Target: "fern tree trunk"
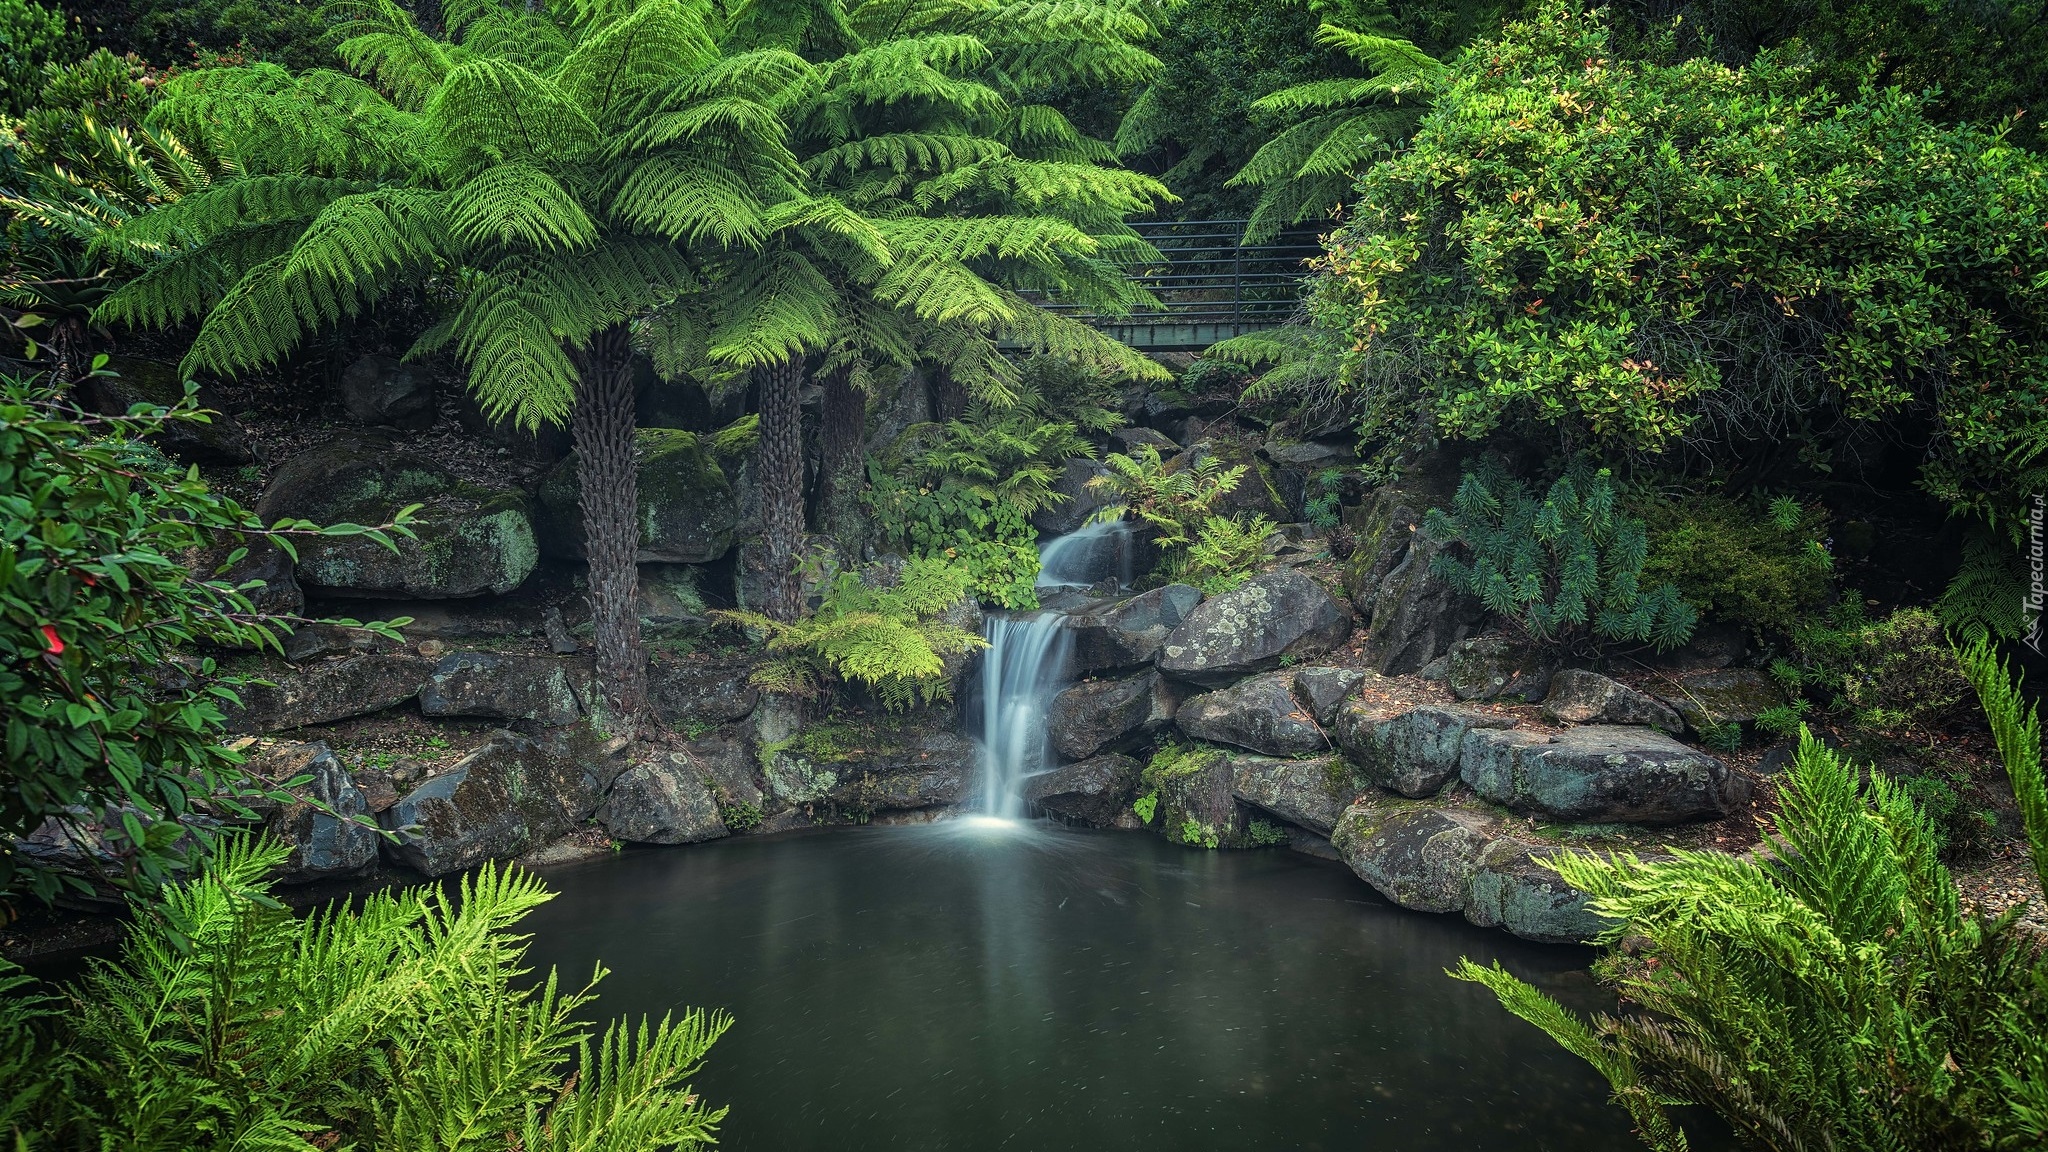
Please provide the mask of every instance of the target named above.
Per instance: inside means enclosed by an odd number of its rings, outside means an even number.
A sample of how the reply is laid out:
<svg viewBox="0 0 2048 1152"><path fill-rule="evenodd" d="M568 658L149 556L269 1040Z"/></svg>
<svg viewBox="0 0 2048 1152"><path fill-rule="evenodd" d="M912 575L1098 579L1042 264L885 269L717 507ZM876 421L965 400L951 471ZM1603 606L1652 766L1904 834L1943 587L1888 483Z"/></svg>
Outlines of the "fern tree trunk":
<svg viewBox="0 0 2048 1152"><path fill-rule="evenodd" d="M598 682L616 721L628 732L643 717L647 702L645 658L639 624L636 555L637 466L634 438L635 404L628 330L621 324L600 334L578 356L579 390L572 423L580 484L579 505L586 543Z"/></svg>
<svg viewBox="0 0 2048 1152"><path fill-rule="evenodd" d="M804 522L804 498L801 419L799 392L805 376L804 360L796 358L757 370L761 425L760 453L766 574L762 611L774 620L795 621L801 612L801 584L796 568Z"/></svg>
<svg viewBox="0 0 2048 1152"><path fill-rule="evenodd" d="M831 373L824 383L814 521L819 531L833 537L843 556L855 556L864 527L859 500L864 479L862 453L866 414L866 396L852 382L850 373L843 369Z"/></svg>

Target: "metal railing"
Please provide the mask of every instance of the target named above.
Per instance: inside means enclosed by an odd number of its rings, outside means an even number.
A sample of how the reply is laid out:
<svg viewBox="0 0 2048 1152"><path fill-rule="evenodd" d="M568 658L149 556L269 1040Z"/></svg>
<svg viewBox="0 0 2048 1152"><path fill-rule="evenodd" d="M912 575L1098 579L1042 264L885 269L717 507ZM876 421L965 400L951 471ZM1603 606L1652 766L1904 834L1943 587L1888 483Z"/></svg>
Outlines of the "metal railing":
<svg viewBox="0 0 2048 1152"><path fill-rule="evenodd" d="M1136 279L1159 299L1162 307L1121 317L1084 317L1128 345L1149 350L1199 350L1223 339L1284 324L1297 308L1308 260L1322 252L1316 231L1291 230L1264 244L1241 245L1245 220L1137 222L1132 227L1161 252L1162 260L1137 271ZM1048 301L1048 309L1081 315L1078 305Z"/></svg>

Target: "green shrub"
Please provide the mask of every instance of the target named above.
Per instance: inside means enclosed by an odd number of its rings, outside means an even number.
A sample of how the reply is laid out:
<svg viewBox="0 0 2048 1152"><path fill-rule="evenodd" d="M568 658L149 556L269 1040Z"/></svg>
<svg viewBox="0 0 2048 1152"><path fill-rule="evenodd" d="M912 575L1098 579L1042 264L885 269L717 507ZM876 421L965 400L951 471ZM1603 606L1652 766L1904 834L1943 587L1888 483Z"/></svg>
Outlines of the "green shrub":
<svg viewBox="0 0 2048 1152"><path fill-rule="evenodd" d="M1600 967L1640 1012L1584 1019L1502 969L1462 961L1454 976L1488 985L1510 1011L1541 1028L1604 1075L1649 1147L1674 1152L1688 1146L1668 1108L1695 1105L1711 1110L1749 1147L1768 1149L1896 1149L1916 1152L2041 1147L2048 1129L2048 956L2011 913L1993 920L1964 913L1952 876L1939 860L1939 834L1905 788L1877 774L1868 779L1808 733L1780 789L1777 828L1756 858L1678 849L1663 859L1566 853L1549 862L1565 881L1591 894L1591 907L1615 921L1601 942L1632 941L1629 951L1611 950ZM2048 882L2048 786L2043 786L2040 720L1985 642L1963 654L2020 802L2039 880Z"/></svg>
<svg viewBox="0 0 2048 1152"><path fill-rule="evenodd" d="M686 1084L731 1018L694 1010L658 1022L614 1022L600 1036L588 1023L593 991L561 991L553 972L536 981L523 963L528 938L512 931L522 916L551 897L531 876L487 865L450 894L436 884L339 901L300 919L272 898L262 878L289 855L282 846L244 842L227 843L196 878L137 908L118 961L97 960L59 999L46 995L0 961L0 1126L20 1149L86 1147L224 1152L257 1148L287 1152L350 1148L643 1152L708 1146L727 1110L706 1105Z"/></svg>
<svg viewBox="0 0 2048 1152"><path fill-rule="evenodd" d="M1650 641L1663 650L1686 642L1695 626L1697 615L1670 583L1643 586L1647 539L1642 523L1619 513L1609 472L1576 459L1540 501L1495 458L1488 455L1462 479L1451 510L1432 509L1426 516L1427 529L1442 539L1462 543L1468 559L1440 553L1432 567L1454 587L1478 598L1491 611L1518 624L1538 641L1561 640L1583 631L1607 640Z"/></svg>
<svg viewBox="0 0 2048 1152"><path fill-rule="evenodd" d="M1751 629L1785 634L1827 602L1833 568L1832 558L1824 546L1826 513L1783 498L1769 502L1739 501L1715 494L1655 495L1632 502L1632 510L1644 519L1650 550L1643 569L1645 579L1670 582L1685 600L1709 617L1737 623Z"/></svg>
<svg viewBox="0 0 2048 1152"><path fill-rule="evenodd" d="M1111 454L1104 459L1109 472L1091 481L1091 487L1107 494L1112 501L1094 514L1094 521L1114 521L1132 517L1152 529L1152 542L1161 554L1160 570L1172 574L1186 567L1190 551L1201 543L1205 529L1212 534L1212 559L1221 559L1224 552L1241 541L1241 534L1250 527L1218 517L1215 511L1225 497L1236 489L1248 468L1245 464L1225 468L1219 456L1207 455L1186 464L1183 457L1165 460L1156 446L1142 445L1133 455Z"/></svg>
<svg viewBox="0 0 2048 1152"><path fill-rule="evenodd" d="M51 818L70 821L78 808L125 812L107 831L120 873L107 879L146 885L166 880L187 859L181 841L207 842L209 823L188 821L199 806L225 816L248 817L247 800L281 797L286 781L257 781L241 771L242 756L221 746L223 708L252 677L225 672L201 647L280 650L280 636L297 621L258 612L247 590L220 577L254 546L274 546L294 555L294 538L367 534L391 546L387 531L406 534L411 508L382 530L349 525L321 528L299 520L265 526L238 504L210 489L193 470L174 468L146 439L170 424L203 422L207 417L190 395L172 410L140 408L131 416L82 418L48 386L0 376L0 724L6 751L0 762L0 893L20 884L47 898L57 891L58 876L36 868L9 845ZM185 560L208 549L228 550L219 571L195 574ZM365 627L395 640L404 618Z"/></svg>
<svg viewBox="0 0 2048 1152"><path fill-rule="evenodd" d="M1190 396L1227 395L1237 397L1250 382L1250 375L1243 366L1229 361L1204 357L1195 359L1182 373L1178 382L1181 392Z"/></svg>
<svg viewBox="0 0 2048 1152"><path fill-rule="evenodd" d="M852 681L871 689L888 710L896 711L949 698L952 688L946 673L946 659L984 646L982 638L946 621L945 615L967 596L970 580L966 571L940 557L911 558L892 582L842 571L815 613L794 623L782 623L752 612L720 611L715 616L767 634L766 649L774 657L754 672L751 680L766 691L813 696L835 681Z"/></svg>
<svg viewBox="0 0 2048 1152"><path fill-rule="evenodd" d="M1865 619L1860 600L1851 592L1825 619L1796 628L1793 642L1800 664L1777 666L1780 679L1813 694L1832 709L1845 715L1856 728L1872 735L1926 733L1968 716L1969 685L1940 618L1925 608L1905 608L1878 622Z"/></svg>
<svg viewBox="0 0 2048 1152"><path fill-rule="evenodd" d="M1252 575L1265 555L1264 542L1278 526L1264 515L1212 516L1203 525L1195 541L1165 565L1169 582L1193 584L1207 594L1213 595L1236 588Z"/></svg>
<svg viewBox="0 0 2048 1152"><path fill-rule="evenodd" d="M19 118L33 105L43 84L45 65L60 63L79 52L80 45L60 10L36 4L31 0L0 0L0 115Z"/></svg>

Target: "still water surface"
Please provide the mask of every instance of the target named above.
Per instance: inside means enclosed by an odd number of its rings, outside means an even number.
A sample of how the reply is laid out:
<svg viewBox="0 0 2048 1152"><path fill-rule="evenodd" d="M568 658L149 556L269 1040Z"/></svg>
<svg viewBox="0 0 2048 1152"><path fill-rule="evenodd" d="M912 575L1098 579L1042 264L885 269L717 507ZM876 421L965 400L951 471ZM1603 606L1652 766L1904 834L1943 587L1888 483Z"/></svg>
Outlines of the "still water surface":
<svg viewBox="0 0 2048 1152"><path fill-rule="evenodd" d="M713 1101L732 1105L719 1146L732 1152L967 1150L1386 1150L1390 1152L1602 1152L1640 1147L1593 1072L1499 1008L1489 992L1442 975L1461 955L1498 960L1578 1008L1598 1006L1602 997L1582 972L1590 951L1531 945L1457 920L1390 907L1340 865L1285 852L1192 852L1151 836L952 820L932 826L856 828L637 853L548 874L558 897L530 918L535 961L579 982L600 958L609 969L597 1008L606 1017L698 1006L726 1008L738 1018L694 1084Z"/></svg>

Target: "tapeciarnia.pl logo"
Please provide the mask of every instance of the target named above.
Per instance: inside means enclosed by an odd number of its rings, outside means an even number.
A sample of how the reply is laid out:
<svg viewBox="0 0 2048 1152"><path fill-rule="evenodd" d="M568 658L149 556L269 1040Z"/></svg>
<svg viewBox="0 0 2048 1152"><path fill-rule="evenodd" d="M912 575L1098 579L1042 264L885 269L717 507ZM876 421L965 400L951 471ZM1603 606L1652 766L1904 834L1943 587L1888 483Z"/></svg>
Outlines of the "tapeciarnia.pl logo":
<svg viewBox="0 0 2048 1152"><path fill-rule="evenodd" d="M2044 547L2044 518L2048 518L2048 499L2038 493L2032 497L2028 513L2029 527L2029 541L2028 556L2030 572L2029 590L2023 609L2023 618L2027 624L2026 645L2038 654L2042 654L2044 602L2048 602L2048 547Z"/></svg>

